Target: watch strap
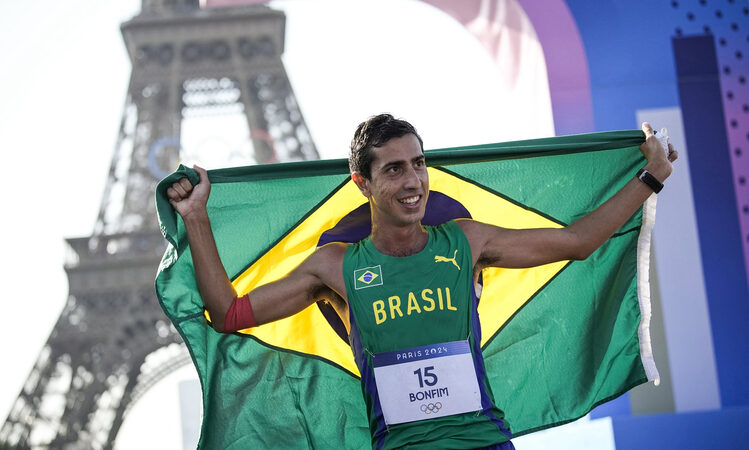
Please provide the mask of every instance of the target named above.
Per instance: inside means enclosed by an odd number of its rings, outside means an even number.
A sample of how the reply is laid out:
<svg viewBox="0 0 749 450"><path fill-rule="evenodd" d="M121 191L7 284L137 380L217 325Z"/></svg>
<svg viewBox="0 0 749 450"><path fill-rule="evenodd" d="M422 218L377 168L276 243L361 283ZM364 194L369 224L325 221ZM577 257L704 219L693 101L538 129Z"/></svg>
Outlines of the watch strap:
<svg viewBox="0 0 749 450"><path fill-rule="evenodd" d="M637 173L637 178L641 181L647 185L657 194L663 189L664 185L649 172L644 169L640 169Z"/></svg>

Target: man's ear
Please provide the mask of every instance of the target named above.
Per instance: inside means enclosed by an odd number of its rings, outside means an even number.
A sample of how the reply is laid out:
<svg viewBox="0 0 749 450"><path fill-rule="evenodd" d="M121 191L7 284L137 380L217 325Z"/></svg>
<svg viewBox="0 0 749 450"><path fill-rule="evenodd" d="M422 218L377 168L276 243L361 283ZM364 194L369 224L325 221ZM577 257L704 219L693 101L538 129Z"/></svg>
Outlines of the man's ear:
<svg viewBox="0 0 749 450"><path fill-rule="evenodd" d="M371 194L369 184L370 181L364 177L360 172L354 172L350 175L353 181L357 186L361 192L365 197L369 198Z"/></svg>

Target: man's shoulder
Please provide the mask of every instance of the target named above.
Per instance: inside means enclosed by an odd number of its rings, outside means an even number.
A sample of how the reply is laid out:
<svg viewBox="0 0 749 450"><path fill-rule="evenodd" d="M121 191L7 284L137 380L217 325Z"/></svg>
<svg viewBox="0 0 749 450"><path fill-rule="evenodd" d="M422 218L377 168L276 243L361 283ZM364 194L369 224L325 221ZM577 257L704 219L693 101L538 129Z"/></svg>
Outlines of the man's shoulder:
<svg viewBox="0 0 749 450"><path fill-rule="evenodd" d="M350 244L340 242L330 242L316 249L310 257L315 263L324 264L328 264L342 261Z"/></svg>
<svg viewBox="0 0 749 450"><path fill-rule="evenodd" d="M453 223L459 227L463 233L467 236L471 233L475 233L480 226L476 225L481 223L472 219L464 218L460 218L458 219L454 219L445 223Z"/></svg>
<svg viewBox="0 0 749 450"><path fill-rule="evenodd" d="M463 218L454 220L454 222L463 233L468 241L472 246L477 242L483 242L489 229L488 225L472 219L461 219Z"/></svg>

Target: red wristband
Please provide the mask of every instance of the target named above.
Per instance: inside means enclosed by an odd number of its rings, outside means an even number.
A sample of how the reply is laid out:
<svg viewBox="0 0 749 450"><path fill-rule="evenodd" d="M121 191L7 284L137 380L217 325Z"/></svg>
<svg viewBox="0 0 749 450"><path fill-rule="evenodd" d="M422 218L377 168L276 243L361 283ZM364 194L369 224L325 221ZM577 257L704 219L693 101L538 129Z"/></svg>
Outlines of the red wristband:
<svg viewBox="0 0 749 450"><path fill-rule="evenodd" d="M224 332L228 333L237 331L242 329L254 327L256 326L254 315L248 293L242 296L234 298L224 318Z"/></svg>

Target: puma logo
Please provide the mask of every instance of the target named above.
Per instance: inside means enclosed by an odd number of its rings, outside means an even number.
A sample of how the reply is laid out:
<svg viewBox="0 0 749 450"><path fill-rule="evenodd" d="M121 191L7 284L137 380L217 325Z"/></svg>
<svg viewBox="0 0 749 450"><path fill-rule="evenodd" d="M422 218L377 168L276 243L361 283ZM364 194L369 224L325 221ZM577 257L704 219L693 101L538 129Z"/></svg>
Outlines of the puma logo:
<svg viewBox="0 0 749 450"><path fill-rule="evenodd" d="M435 256L435 262L450 262L458 268L458 270L461 270L460 266L457 264L456 259L457 254L458 250L456 249L452 258L448 258L443 256Z"/></svg>

